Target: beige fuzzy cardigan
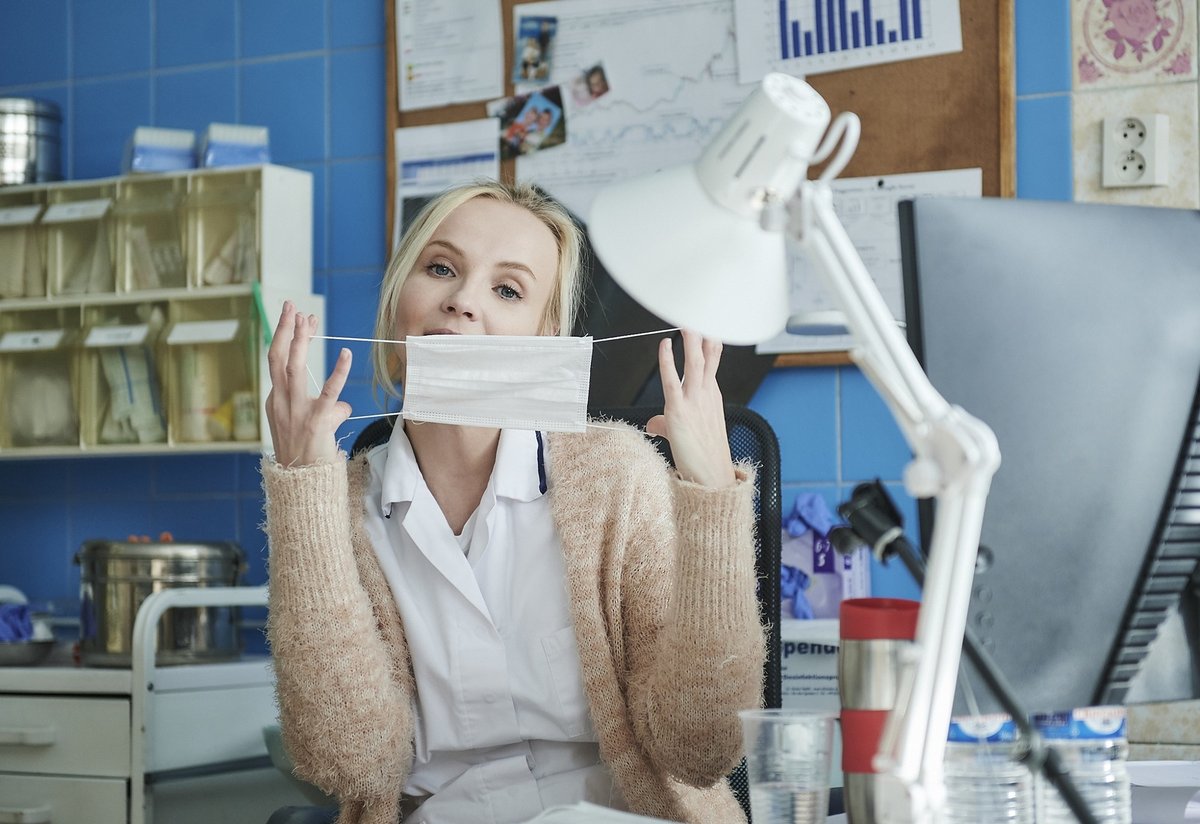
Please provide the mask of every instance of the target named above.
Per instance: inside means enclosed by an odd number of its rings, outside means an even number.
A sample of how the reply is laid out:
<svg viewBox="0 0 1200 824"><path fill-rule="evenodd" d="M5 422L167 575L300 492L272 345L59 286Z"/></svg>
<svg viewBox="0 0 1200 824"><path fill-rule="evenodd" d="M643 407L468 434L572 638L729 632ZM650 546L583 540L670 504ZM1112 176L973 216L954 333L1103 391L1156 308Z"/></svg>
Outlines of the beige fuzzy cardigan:
<svg viewBox="0 0 1200 824"><path fill-rule="evenodd" d="M738 709L760 706L765 645L756 605L753 530L753 468L739 465L736 485L716 490L679 480L646 438L631 428L547 436L550 504L564 554L571 610L589 706L602 757L632 812L696 824L726 824L745 820L724 779L742 754ZM363 525L368 466L362 456L332 464L286 469L268 458L262 464L270 551L269 638L274 658L282 734L298 775L340 799L339 824L395 824L400 818L400 796L413 762L413 682L403 626Z"/></svg>

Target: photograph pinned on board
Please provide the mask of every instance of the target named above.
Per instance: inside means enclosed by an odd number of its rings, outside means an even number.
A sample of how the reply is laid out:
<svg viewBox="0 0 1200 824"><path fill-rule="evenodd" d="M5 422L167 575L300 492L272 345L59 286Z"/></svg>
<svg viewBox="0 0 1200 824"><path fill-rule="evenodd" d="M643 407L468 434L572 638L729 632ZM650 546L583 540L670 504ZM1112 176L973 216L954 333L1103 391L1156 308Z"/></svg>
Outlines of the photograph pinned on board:
<svg viewBox="0 0 1200 824"><path fill-rule="evenodd" d="M573 101L576 107L584 107L605 94L609 91L608 79L602 64L598 63L573 77L569 84Z"/></svg>
<svg viewBox="0 0 1200 824"><path fill-rule="evenodd" d="M523 16L518 19L514 52L513 83L518 84L544 82L550 77L557 24L557 18L545 16Z"/></svg>
<svg viewBox="0 0 1200 824"><path fill-rule="evenodd" d="M527 95L519 95L490 102L487 106L488 115L500 118L500 159L511 159L521 155L527 155L564 143L566 139L566 121L562 106L562 92L559 86L549 86Z"/></svg>

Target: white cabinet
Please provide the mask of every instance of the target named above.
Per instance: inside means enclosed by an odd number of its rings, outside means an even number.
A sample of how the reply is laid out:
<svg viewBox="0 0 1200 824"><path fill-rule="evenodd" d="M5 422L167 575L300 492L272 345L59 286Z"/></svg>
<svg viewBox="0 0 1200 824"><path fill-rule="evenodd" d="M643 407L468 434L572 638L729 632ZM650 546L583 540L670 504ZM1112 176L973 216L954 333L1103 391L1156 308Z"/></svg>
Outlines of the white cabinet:
<svg viewBox="0 0 1200 824"><path fill-rule="evenodd" d="M270 765L262 729L277 722L270 660L261 658L219 664L155 667L153 660L158 619L166 609L181 606L266 603L266 588L194 588L166 590L147 597L140 610L133 645L133 666L127 670L53 666L0 669L0 820L62 824L183 824L190 821L263 822L277 806L307 803L296 784Z"/></svg>
<svg viewBox="0 0 1200 824"><path fill-rule="evenodd" d="M0 188L0 386L0 459L174 452L259 451L270 438L261 413L269 387L265 347L285 298L324 319L323 297L312 294L312 180L308 171L267 165ZM315 375L324 374L323 346L310 349L310 367Z"/></svg>

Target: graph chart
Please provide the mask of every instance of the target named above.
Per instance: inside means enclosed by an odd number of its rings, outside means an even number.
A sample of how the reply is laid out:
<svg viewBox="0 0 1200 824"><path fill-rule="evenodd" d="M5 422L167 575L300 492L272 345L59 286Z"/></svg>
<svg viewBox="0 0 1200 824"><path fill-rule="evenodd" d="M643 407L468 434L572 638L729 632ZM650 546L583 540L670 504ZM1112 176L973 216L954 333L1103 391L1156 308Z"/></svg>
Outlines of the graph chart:
<svg viewBox="0 0 1200 824"><path fill-rule="evenodd" d="M922 22L922 0L901 0L891 3L877 1L873 10L871 0L863 0L850 4L845 0L793 0L790 10L788 0L779 0L780 57L784 59L843 51L875 45L921 39L924 33Z"/></svg>
<svg viewBox="0 0 1200 824"><path fill-rule="evenodd" d="M751 91L737 83L736 50L732 0L606 0L602 3L581 3L574 0L519 4L521 14L552 16L558 20L558 39L551 82L566 83L581 70L602 60L611 91L583 108L564 98L568 138L564 145L517 159L517 179L536 181L586 221L594 194L606 183L695 159L705 145ZM687 37L667 38L665 32L685 32Z"/></svg>
<svg viewBox="0 0 1200 824"><path fill-rule="evenodd" d="M961 28L957 0L737 0L736 7L740 82L755 82L770 70L802 75L915 58L961 50ZM744 41L753 45L744 49Z"/></svg>

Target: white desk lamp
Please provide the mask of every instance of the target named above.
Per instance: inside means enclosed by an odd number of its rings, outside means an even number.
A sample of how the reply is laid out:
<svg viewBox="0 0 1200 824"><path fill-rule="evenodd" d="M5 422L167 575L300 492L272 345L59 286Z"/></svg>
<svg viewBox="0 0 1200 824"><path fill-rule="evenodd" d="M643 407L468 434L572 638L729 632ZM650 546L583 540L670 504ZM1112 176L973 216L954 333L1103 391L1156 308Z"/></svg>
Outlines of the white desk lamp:
<svg viewBox="0 0 1200 824"><path fill-rule="evenodd" d="M668 322L735 344L757 343L782 331L789 317L784 231L801 243L838 299L856 344L850 354L889 406L915 456L904 471L904 486L913 497L936 499L936 514L914 650L902 669L899 701L887 720L877 756L876 808L885 824L942 821L945 798L942 761L952 706L986 497L1001 457L994 435L986 425L944 400L924 374L834 211L829 183L846 165L858 142L859 120L844 112L831 124L827 103L804 80L770 73L706 148L697 162L609 186L597 196L588 226L595 250L614 279L635 299ZM841 146L818 180L807 180L808 167L829 157L840 140Z"/></svg>

